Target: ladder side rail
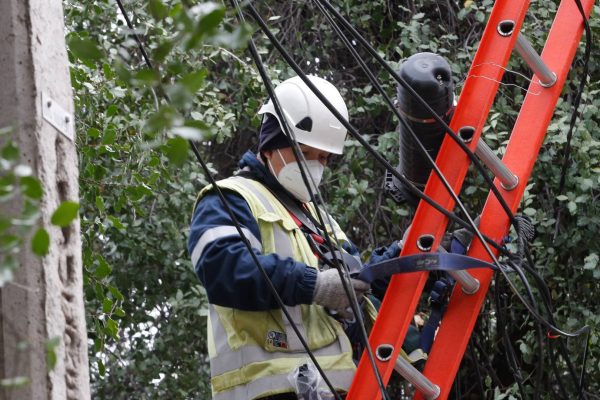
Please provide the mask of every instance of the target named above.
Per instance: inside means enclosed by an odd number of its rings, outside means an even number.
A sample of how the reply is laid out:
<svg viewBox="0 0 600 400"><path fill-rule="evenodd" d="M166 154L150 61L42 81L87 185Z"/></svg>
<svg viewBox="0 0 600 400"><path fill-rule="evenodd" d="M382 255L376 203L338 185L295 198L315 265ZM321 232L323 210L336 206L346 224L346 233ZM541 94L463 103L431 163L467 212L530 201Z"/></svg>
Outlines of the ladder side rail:
<svg viewBox="0 0 600 400"><path fill-rule="evenodd" d="M501 21L513 21L515 33L519 30L529 5L529 0L498 0L493 8L479 47L468 75L450 126L456 132L462 126L472 126L476 131L471 144L471 150L475 151L476 144L498 89L499 84L515 43L517 35L510 35L505 37L498 34L498 27ZM389 360L396 359L415 310L428 275L427 273L398 274L392 278L369 340L373 350L383 343L393 346L393 353ZM437 248L446 229L447 218L422 201L418 207L401 256L420 252L416 245L418 237L424 234L431 234L435 236L433 248ZM469 158L448 135L443 142L436 161L453 189L458 193L470 163ZM381 395L370 362L363 353L358 368L346 400L380 399ZM425 188L425 192L450 211L454 206L454 202L437 176L432 174ZM394 368L394 362L376 360L377 366L386 385ZM483 75L492 79L474 79L469 77Z"/></svg>
<svg viewBox="0 0 600 400"><path fill-rule="evenodd" d="M504 164L519 177L519 185L514 191L506 191L500 187L500 182L496 179L495 183L500 189L513 212L517 210L533 168L570 68L583 31L580 14L573 0L562 0L558 10L541 57L557 76L557 83L549 88L542 88L537 79L533 79L514 127L503 160ZM441 391L440 399L446 399L450 391L493 275L490 270L472 270L474 277L480 280L482 286L477 294L469 296L465 295L459 287L454 290L432 349L424 371L425 376L440 387ZM490 192L482 214L480 228L482 232L500 242L509 229L509 220L495 197ZM491 260L479 240L475 239L469 251L468 255L487 261ZM594 4L594 0L581 0L588 18ZM414 399L423 399L422 395L417 394Z"/></svg>

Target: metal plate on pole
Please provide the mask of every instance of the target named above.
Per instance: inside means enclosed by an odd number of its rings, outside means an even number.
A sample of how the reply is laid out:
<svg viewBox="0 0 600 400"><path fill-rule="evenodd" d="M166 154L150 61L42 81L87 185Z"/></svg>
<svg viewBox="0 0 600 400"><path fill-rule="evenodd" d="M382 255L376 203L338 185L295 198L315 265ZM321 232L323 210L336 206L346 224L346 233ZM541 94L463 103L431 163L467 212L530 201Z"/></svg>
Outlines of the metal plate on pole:
<svg viewBox="0 0 600 400"><path fill-rule="evenodd" d="M54 100L44 92L42 92L42 117L53 126L61 133L71 141L74 141L74 117L62 107Z"/></svg>

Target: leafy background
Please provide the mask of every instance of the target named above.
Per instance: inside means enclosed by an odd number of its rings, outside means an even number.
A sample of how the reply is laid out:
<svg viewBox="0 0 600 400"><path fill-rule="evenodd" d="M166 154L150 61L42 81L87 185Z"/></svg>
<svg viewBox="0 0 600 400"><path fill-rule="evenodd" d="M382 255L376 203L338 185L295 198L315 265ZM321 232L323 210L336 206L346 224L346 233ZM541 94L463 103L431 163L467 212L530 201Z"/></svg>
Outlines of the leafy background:
<svg viewBox="0 0 600 400"><path fill-rule="evenodd" d="M251 33L275 82L292 76L291 70L255 26L239 24L229 4L189 0L129 0L124 3L136 29L131 33L113 0L64 0L71 72L77 111L85 288L93 398L208 398L210 393L205 338L205 294L193 272L186 249L189 218L197 192L207 180L189 153L187 138L199 141L200 150L216 177L226 177L236 168L237 158L248 148L255 149L259 117L255 114L267 95L244 45ZM579 57L574 64L522 204L522 211L534 220L538 233L532 245L537 269L546 279L555 301L557 321L571 331L584 321L592 327L586 382L590 393L600 393L600 349L597 330L600 315L594 294L600 289L598 188L600 181L600 137L598 131L600 99L598 49L593 50L590 76L574 138L565 191L557 198L560 161L582 63ZM395 67L415 52L432 51L444 56L451 63L458 93L462 86L493 2L414 0L405 2L342 0L334 2L388 61ZM335 82L350 107L351 121L391 163L398 163L396 120L315 7L307 1L258 2L256 6L307 73L319 74ZM323 185L330 211L365 252L401 237L413 210L395 205L382 191L383 171L355 141L349 140L344 156L335 159ZM488 399L516 397L516 382L507 370L492 307L487 303L477 328L475 352L468 354L461 370L461 384L454 389L466 398L477 398L473 388L474 360L483 365L483 383ZM484 132L485 141L500 152L507 141L528 83L524 77L507 71ZM512 322L508 328L525 376L535 372L537 345L532 322L516 299L509 299ZM522 31L541 49L557 6L558 1L533 1ZM474 212L480 210L487 192L481 179L471 172L462 197ZM570 354L577 368L581 368L584 339L569 339ZM395 94L395 84L374 62L366 58L390 95ZM155 67L147 68L131 34L140 36ZM546 398L551 398L556 385L549 366L544 372ZM527 66L514 57L508 69L530 76ZM595 35L600 32L597 19L590 20ZM556 206L561 220L554 218ZM525 390L533 390L529 380Z"/></svg>

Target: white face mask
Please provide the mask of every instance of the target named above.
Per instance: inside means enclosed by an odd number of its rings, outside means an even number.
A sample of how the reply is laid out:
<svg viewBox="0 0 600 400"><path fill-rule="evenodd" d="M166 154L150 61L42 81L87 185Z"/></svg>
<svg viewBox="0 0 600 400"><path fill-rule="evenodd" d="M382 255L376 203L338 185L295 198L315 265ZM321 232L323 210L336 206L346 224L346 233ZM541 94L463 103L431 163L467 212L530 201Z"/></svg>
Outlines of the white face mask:
<svg viewBox="0 0 600 400"><path fill-rule="evenodd" d="M310 201L310 196L308 188L305 186L299 166L296 161L288 163L287 164L278 149L277 152L284 165L277 175L274 172L271 164L269 161L269 167L271 171L276 177L280 184L293 195L302 202L306 202ZM316 189L320 184L324 170L324 165L316 160L306 160L305 167L306 174L313 193L316 193Z"/></svg>

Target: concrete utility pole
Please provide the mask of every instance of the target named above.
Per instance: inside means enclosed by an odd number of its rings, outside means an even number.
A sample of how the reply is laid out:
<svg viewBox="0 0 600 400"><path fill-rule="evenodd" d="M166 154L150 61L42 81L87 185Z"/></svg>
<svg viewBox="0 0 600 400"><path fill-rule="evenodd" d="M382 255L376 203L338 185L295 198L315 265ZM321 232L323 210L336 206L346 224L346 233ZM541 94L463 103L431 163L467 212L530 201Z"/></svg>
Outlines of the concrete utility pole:
<svg viewBox="0 0 600 400"><path fill-rule="evenodd" d="M61 0L0 0L0 127L13 127L17 144L21 152L21 163L29 165L42 182L45 194L41 204L42 222L52 237L48 256L40 258L31 253L29 243L24 245L19 257L20 265L13 282L0 290L0 379L9 379L21 376L30 378L30 383L18 388L0 389L0 399L55 399L84 400L90 398L86 329L83 300L80 227L78 219L67 228L59 229L50 225L51 214L61 202L67 200L78 201L78 167L74 135L73 104L66 49L62 4ZM46 342L57 337L61 340L56 349L58 360L53 370L49 372L46 357Z"/></svg>

